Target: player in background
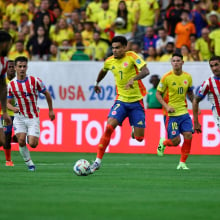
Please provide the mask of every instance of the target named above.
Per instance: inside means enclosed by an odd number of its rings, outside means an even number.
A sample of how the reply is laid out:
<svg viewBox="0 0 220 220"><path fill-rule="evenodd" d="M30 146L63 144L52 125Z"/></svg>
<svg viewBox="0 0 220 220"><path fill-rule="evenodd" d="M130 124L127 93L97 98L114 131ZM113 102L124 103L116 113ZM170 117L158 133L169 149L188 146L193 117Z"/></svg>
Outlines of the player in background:
<svg viewBox="0 0 220 220"><path fill-rule="evenodd" d="M2 117L6 125L10 125L12 122L10 117L7 113L7 86L5 77L6 75L8 62L7 64L7 57L6 57L10 49L12 41L12 37L7 32L0 30L0 101L2 113ZM5 136L2 124L0 119L0 146L5 146Z"/></svg>
<svg viewBox="0 0 220 220"><path fill-rule="evenodd" d="M103 80L109 70L113 73L116 85L116 90L117 94L115 103L112 107L108 116L107 125L98 145L98 150L95 162L90 166L90 172L92 173L99 168L106 149L110 141L111 136L115 129L118 125L122 125L123 122L128 116L130 124L132 127L132 137L139 141L143 141L144 137L145 125L145 112L144 107L143 98L146 94L146 89L143 84L141 80L148 75L149 75L149 71L144 60L133 51L127 51L127 41L125 37L121 36L117 36L112 39L112 49L113 55L106 59L104 63L104 67L100 71L98 75L94 89L96 93L100 93L101 89L99 86L100 81Z"/></svg>
<svg viewBox="0 0 220 220"><path fill-rule="evenodd" d="M4 120L5 119L1 118L4 129L5 137L5 141L4 150L6 161L5 165L8 166L14 166L14 164L12 160L11 159L11 149L12 131L12 127L13 127L12 123L9 125L5 124ZM6 83L8 84L15 76L15 68L14 61L12 60L8 60L7 74L6 79ZM8 115L12 118L11 119L13 123L14 116L14 112L11 110L7 109L7 111ZM16 139L16 135L15 137L14 135L13 140L17 141Z"/></svg>
<svg viewBox="0 0 220 220"><path fill-rule="evenodd" d="M38 144L40 134L40 130L39 109L37 105L38 93L39 92L45 95L46 99L49 109L49 118L54 121L55 115L53 110L52 99L49 92L40 78L32 76L27 76L27 67L28 61L26 57L20 56L15 59L15 68L17 75L13 80L9 82L8 87L8 108L15 112L14 121L14 130L18 140L20 154L21 154L27 166L29 171L35 171L35 166L32 160L31 161L30 153L26 145L26 136L28 140L28 144L33 148L36 148ZM14 98L17 106L13 106L12 102Z"/></svg>
<svg viewBox="0 0 220 220"><path fill-rule="evenodd" d="M184 63L182 55L176 53L172 55L171 64L173 69L167 73L163 75L157 88L156 96L158 100L166 111L167 113L165 124L167 131L168 139L160 138L159 147L158 145L157 152L158 156L163 156L164 152L166 146L177 146L181 143L180 134L184 135L183 136L184 140L181 150L181 154L180 161L176 169L189 169L186 165L186 161L190 153L192 138L192 127L193 129L192 121L188 112L187 107L186 94L192 103L194 95L192 85L192 78L190 74L182 70L182 67Z"/></svg>
<svg viewBox="0 0 220 220"><path fill-rule="evenodd" d="M210 102L212 107L211 107L214 119L215 122L218 127L219 131L220 129L220 56L214 56L210 58L209 63L211 70L214 75L210 76L207 80L204 81L193 100L193 109L194 125L194 129L197 133L201 133L202 132L201 127L201 123L200 125L198 118L199 110L199 102L204 99L205 96L208 95L208 99Z"/></svg>

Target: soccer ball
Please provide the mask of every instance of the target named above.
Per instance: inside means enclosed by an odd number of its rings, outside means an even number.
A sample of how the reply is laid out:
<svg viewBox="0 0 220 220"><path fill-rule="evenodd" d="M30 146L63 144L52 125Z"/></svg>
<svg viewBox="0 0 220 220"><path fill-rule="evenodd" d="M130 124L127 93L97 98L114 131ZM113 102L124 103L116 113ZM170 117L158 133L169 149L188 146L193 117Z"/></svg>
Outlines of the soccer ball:
<svg viewBox="0 0 220 220"><path fill-rule="evenodd" d="M76 162L73 167L73 170L76 175L81 176L87 176L89 174L89 170L90 164L87 160L83 159L81 159L77 161Z"/></svg>
<svg viewBox="0 0 220 220"><path fill-rule="evenodd" d="M124 28L125 24L125 20L121 17L117 17L115 20L115 24L118 29L120 29Z"/></svg>

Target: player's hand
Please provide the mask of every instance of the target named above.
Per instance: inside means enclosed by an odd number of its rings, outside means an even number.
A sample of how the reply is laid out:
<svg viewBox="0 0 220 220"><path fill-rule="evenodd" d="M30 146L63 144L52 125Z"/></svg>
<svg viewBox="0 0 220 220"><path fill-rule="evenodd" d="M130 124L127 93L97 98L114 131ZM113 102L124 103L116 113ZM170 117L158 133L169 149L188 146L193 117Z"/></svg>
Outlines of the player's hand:
<svg viewBox="0 0 220 220"><path fill-rule="evenodd" d="M194 129L196 133L202 133L201 126L202 125L198 122L195 122L194 120Z"/></svg>
<svg viewBox="0 0 220 220"><path fill-rule="evenodd" d="M52 122L55 118L55 115L52 109L51 111L50 109L49 113L49 117L51 120Z"/></svg>
<svg viewBox="0 0 220 220"><path fill-rule="evenodd" d="M126 85L125 88L126 89L135 88L133 86L134 82L133 78L132 80L131 78Z"/></svg>
<svg viewBox="0 0 220 220"><path fill-rule="evenodd" d="M97 85L94 86L94 91L97 93L101 93L101 88Z"/></svg>
<svg viewBox="0 0 220 220"><path fill-rule="evenodd" d="M168 113L174 113L175 111L176 110L172 107L168 106L166 110Z"/></svg>
<svg viewBox="0 0 220 220"><path fill-rule="evenodd" d="M11 117L6 113L3 113L2 117L3 116L4 123L7 125L11 125L12 123Z"/></svg>
<svg viewBox="0 0 220 220"><path fill-rule="evenodd" d="M15 113L19 113L19 109L17 108L13 108L13 112Z"/></svg>

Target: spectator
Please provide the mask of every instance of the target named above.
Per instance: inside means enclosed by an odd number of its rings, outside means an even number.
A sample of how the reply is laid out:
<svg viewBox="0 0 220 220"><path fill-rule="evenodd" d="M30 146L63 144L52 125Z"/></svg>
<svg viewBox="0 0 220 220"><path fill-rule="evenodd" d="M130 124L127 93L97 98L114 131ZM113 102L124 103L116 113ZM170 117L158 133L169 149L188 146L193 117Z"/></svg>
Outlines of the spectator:
<svg viewBox="0 0 220 220"><path fill-rule="evenodd" d="M181 49L180 51L183 57L183 61L185 62L189 61L193 61L193 59L190 53L190 51L187 45L183 45L182 44Z"/></svg>
<svg viewBox="0 0 220 220"><path fill-rule="evenodd" d="M47 37L44 29L43 26L39 26L37 30L37 34L30 38L30 39L27 44L27 49L31 57L32 62L33 61L42 60L48 60L49 52L50 47L51 43L50 39Z"/></svg>
<svg viewBox="0 0 220 220"><path fill-rule="evenodd" d="M212 31L220 28L220 24L219 20L220 22L220 17L219 13L215 12L216 11L212 11L208 14L207 15L208 23L208 27L211 33L211 31Z"/></svg>
<svg viewBox="0 0 220 220"><path fill-rule="evenodd" d="M166 16L164 22L164 26L167 31L168 31L168 35L172 35L170 36L175 37L175 32L176 24L181 21L181 13L183 9L183 0L174 0L174 5L169 8L166 13Z"/></svg>
<svg viewBox="0 0 220 220"><path fill-rule="evenodd" d="M68 40L63 40L62 45L63 46L59 47L60 53L60 61L70 61L72 57L73 53L73 50Z"/></svg>
<svg viewBox="0 0 220 220"><path fill-rule="evenodd" d="M158 31L158 34L159 38L156 42L156 49L157 55L162 56L160 55L164 54L165 50L165 48L168 42L174 42L174 38L168 35L166 30L164 28L160 28Z"/></svg>
<svg viewBox="0 0 220 220"><path fill-rule="evenodd" d="M156 41L158 40L158 36L155 33L154 29L152 27L148 27L146 31L146 33L143 40L144 46L143 45L144 52L144 56L147 57L148 55L148 50L149 46L154 46L152 47L156 48Z"/></svg>
<svg viewBox="0 0 220 220"><path fill-rule="evenodd" d="M190 47L191 56L194 62L195 61L202 61L201 53L196 50L195 47L195 43L191 43L191 49Z"/></svg>
<svg viewBox="0 0 220 220"><path fill-rule="evenodd" d="M141 50L140 44L137 42L132 42L130 46L132 48L130 50L135 52L136 53L143 59L144 59L144 57Z"/></svg>
<svg viewBox="0 0 220 220"><path fill-rule="evenodd" d="M29 26L29 28L32 24L31 19L30 21L27 13L21 13L21 17L20 24L18 27L18 31L21 31L24 26Z"/></svg>
<svg viewBox="0 0 220 220"><path fill-rule="evenodd" d="M119 35L122 36L126 37L127 40L129 40L133 38L135 34L135 27L136 29L135 22L135 18L132 13L129 12L131 11L128 11L127 5L125 1L121 0L120 2L119 0L117 11L117 17L114 23L114 28L115 36ZM122 23L117 23L117 18L121 18L124 22L123 26Z"/></svg>
<svg viewBox="0 0 220 220"><path fill-rule="evenodd" d="M59 59L58 48L56 44L51 44L50 48L49 61L59 61Z"/></svg>
<svg viewBox="0 0 220 220"><path fill-rule="evenodd" d="M192 11L192 21L195 25L196 29L196 35L197 37L201 37L201 32L202 28L206 27L207 25L206 14L206 10L202 8L202 4L201 0L194 0L194 9Z"/></svg>
<svg viewBox="0 0 220 220"><path fill-rule="evenodd" d="M172 42L168 42L165 49L165 53L161 56L159 61L162 62L166 62L170 61L174 52L175 48L174 43Z"/></svg>
<svg viewBox="0 0 220 220"><path fill-rule="evenodd" d="M82 37L84 42L86 42L86 45L91 45L89 44L93 41L93 37L94 31L93 22L92 22L88 20L84 22L84 30L82 32Z"/></svg>
<svg viewBox="0 0 220 220"><path fill-rule="evenodd" d="M70 16L71 21L68 22L72 25L72 27L74 32L82 31L80 30L79 29L79 24L81 24L79 13L77 11L73 11L71 14L71 18Z"/></svg>
<svg viewBox="0 0 220 220"><path fill-rule="evenodd" d="M55 24L56 22L56 18L54 14L49 8L50 4L49 5L49 0L41 0L40 7L38 11L36 12L32 22L33 22L33 28L32 32L34 31L36 34L36 31L38 27L38 26L42 26L43 22L43 18L45 14L49 15L51 24Z"/></svg>
<svg viewBox="0 0 220 220"><path fill-rule="evenodd" d="M97 11L96 18L95 27L97 31L99 31L101 35L101 38L109 42L110 42L113 36L112 25L113 24L116 17L116 14L112 11L109 8L109 0L102 0L102 3L101 8L98 13Z"/></svg>
<svg viewBox="0 0 220 220"><path fill-rule="evenodd" d="M153 27L156 28L158 23L159 13L159 5L157 0L145 1L147 0L139 0L139 8L137 12L137 16L138 30L138 34L145 33L147 28L149 27Z"/></svg>
<svg viewBox="0 0 220 220"><path fill-rule="evenodd" d="M182 46L183 45L187 45L188 48L190 48L190 35L196 33L195 25L191 22L190 21L189 16L189 12L185 10L183 10L181 14L181 22L178 22L175 29L176 37L176 41L175 45L177 50L177 53Z"/></svg>
<svg viewBox="0 0 220 220"><path fill-rule="evenodd" d="M29 59L30 58L29 54L27 50L25 50L24 43L24 41L16 41L15 46L15 51L13 51L9 52L8 58L11 60L15 60L17 57L22 56L23 56Z"/></svg>
<svg viewBox="0 0 220 220"><path fill-rule="evenodd" d="M12 21L16 21L17 24L20 25L21 17L21 13L24 12L25 12L24 5L20 2L17 0L11 0L11 4L10 2L6 7L6 20Z"/></svg>
<svg viewBox="0 0 220 220"><path fill-rule="evenodd" d="M96 20L96 18L97 12L98 14L101 8L101 1L99 0L93 0L95 1L90 1L86 9L86 15L87 19L92 21L95 22Z"/></svg>
<svg viewBox="0 0 220 220"><path fill-rule="evenodd" d="M157 100L156 95L157 87L160 81L160 79L158 75L152 75L149 81L151 85L152 83L152 89L151 87L148 91L146 101L148 110L149 109L161 109L162 107L161 103Z"/></svg>
<svg viewBox="0 0 220 220"><path fill-rule="evenodd" d="M73 55L71 59L73 61L86 61L90 60L89 56L84 52L84 45L81 43L77 43L76 46L76 51Z"/></svg>
<svg viewBox="0 0 220 220"><path fill-rule="evenodd" d="M158 56L157 55L156 50L153 46L149 46L148 51L148 57L146 59L147 62L150 62L159 61L160 57Z"/></svg>
<svg viewBox="0 0 220 220"><path fill-rule="evenodd" d="M93 39L94 39L92 43L91 43L89 47L90 47L92 51L91 52L91 57L97 61L103 61L105 59L109 46L106 42L100 39L100 33L98 32L94 32ZM94 56L93 54L94 52Z"/></svg>
<svg viewBox="0 0 220 220"><path fill-rule="evenodd" d="M214 55L216 56L220 56L220 28L218 29L217 29L213 31L209 34L209 37L212 41L213 39L213 43L214 49L213 47Z"/></svg>
<svg viewBox="0 0 220 220"><path fill-rule="evenodd" d="M52 42L58 45L59 46L61 46L63 40L67 40L72 41L74 36L74 33L71 27L68 27L68 25L65 19L63 18L60 18L55 26L51 26L49 35Z"/></svg>
<svg viewBox="0 0 220 220"><path fill-rule="evenodd" d="M209 37L209 34L210 32L208 28L203 28L201 32L202 36L196 40L195 47L195 48L201 55L201 60L204 61L209 61L212 55L212 51L213 43Z"/></svg>
<svg viewBox="0 0 220 220"><path fill-rule="evenodd" d="M59 5L62 11L62 14L65 16L69 14L76 9L79 9L80 7L79 1L77 0L68 0L62 1L64 0L58 0Z"/></svg>

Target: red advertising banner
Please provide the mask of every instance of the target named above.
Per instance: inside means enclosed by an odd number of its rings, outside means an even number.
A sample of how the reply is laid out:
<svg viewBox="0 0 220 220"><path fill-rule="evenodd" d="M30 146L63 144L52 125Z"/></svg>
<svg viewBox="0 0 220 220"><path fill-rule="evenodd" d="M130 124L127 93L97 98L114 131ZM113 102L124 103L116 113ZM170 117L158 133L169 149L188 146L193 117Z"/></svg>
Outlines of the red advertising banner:
<svg viewBox="0 0 220 220"><path fill-rule="evenodd" d="M49 120L47 109L41 109L40 115L41 123L41 132L39 145L36 149L32 149L32 151L63 152L96 152L97 146L105 127L109 110L103 109L55 109L56 118L53 122ZM143 142L138 142L131 138L131 128L127 119L122 127L118 126L113 134L109 147L107 148L107 152L114 153L144 153L155 154L160 137L164 137L166 134L164 126L163 117L161 110L146 110L146 125L145 138ZM220 155L220 133L213 120L212 113L210 110L202 110L202 114L200 116L200 120L203 132L202 134L194 134L193 137L191 153L194 154L216 154ZM165 151L166 154L180 154L180 146L177 147L167 147ZM17 144L13 144L13 150L18 150ZM189 114L193 114L191 110Z"/></svg>

